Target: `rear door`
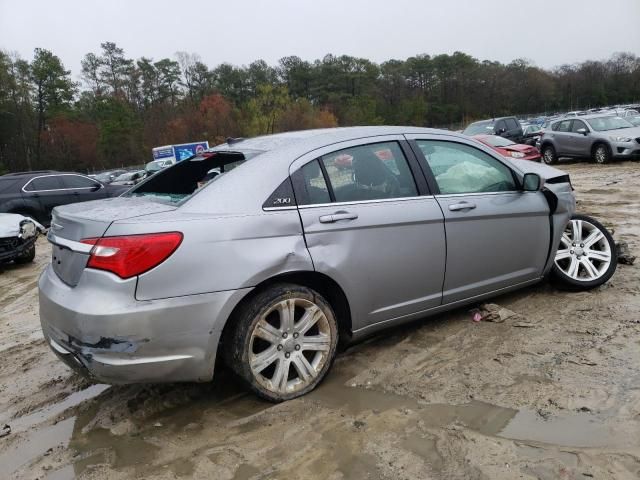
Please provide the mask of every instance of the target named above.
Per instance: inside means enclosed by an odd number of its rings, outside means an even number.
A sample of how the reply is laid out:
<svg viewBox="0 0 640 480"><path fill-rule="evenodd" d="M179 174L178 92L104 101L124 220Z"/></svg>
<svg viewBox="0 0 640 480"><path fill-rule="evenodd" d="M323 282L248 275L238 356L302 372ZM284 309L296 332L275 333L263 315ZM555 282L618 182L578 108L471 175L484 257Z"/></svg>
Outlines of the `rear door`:
<svg viewBox="0 0 640 480"><path fill-rule="evenodd" d="M572 139L571 128L572 120L570 119L559 122L557 129L553 131L554 144L558 155L571 155L572 149Z"/></svg>
<svg viewBox="0 0 640 480"><path fill-rule="evenodd" d="M60 176L68 196L65 200L65 204L106 198L106 190L102 184L96 180L77 174L65 174Z"/></svg>
<svg viewBox="0 0 640 480"><path fill-rule="evenodd" d="M340 143L317 150L302 157L292 164L291 172L307 245L316 270L329 276L340 284L349 299L354 330L360 330L370 325L411 315L440 305L445 264L445 237L442 211L427 189L426 182L413 153L402 136L392 135Z"/></svg>
<svg viewBox="0 0 640 480"><path fill-rule="evenodd" d="M37 200L40 205L41 209L44 214L43 220L47 221L51 216L51 210L56 206L65 203L65 199L68 194L65 190L59 175L44 175L33 178L22 187L24 197Z"/></svg>
<svg viewBox="0 0 640 480"><path fill-rule="evenodd" d="M541 192L521 192L518 180L509 166L496 156L459 137L411 135L412 144L423 163L432 190L444 213L447 244L447 259L443 295L443 304L451 303L520 284L540 278L547 257L550 239L549 207Z"/></svg>

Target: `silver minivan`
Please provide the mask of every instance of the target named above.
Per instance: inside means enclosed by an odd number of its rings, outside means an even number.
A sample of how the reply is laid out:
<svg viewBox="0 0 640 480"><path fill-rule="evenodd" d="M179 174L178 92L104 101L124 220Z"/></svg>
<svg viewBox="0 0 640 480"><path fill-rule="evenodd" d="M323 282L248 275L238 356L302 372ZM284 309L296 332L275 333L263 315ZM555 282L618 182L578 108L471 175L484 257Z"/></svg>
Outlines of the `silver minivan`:
<svg viewBox="0 0 640 480"><path fill-rule="evenodd" d="M540 281L550 270L569 287L584 289L600 285L614 273L615 246L609 233L596 220L574 215L575 201L568 175L545 165L506 159L471 138L449 132L411 127L355 127L286 133L250 139L234 139L156 173L118 198L56 208L48 238L53 245L52 260L39 279L41 324L48 344L66 363L100 381L114 383L212 380L216 358L221 357L255 393L274 402L290 399L310 391L322 380L335 356L338 343L357 340L389 326L428 316ZM213 168L221 173L203 181Z"/></svg>

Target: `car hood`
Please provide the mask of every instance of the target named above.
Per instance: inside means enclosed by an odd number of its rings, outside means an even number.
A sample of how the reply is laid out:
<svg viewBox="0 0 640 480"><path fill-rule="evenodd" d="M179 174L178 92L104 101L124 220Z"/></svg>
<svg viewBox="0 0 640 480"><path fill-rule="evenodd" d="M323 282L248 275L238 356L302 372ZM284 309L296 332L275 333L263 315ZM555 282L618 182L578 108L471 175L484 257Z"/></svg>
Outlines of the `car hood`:
<svg viewBox="0 0 640 480"><path fill-rule="evenodd" d="M501 148L508 151L516 151L525 153L530 152L534 150L536 150L535 147L523 144L514 144L516 145L512 145L504 147L499 147Z"/></svg>
<svg viewBox="0 0 640 480"><path fill-rule="evenodd" d="M566 176L566 172L547 165L546 164L510 158L506 160L511 163L517 170L523 174L528 173L535 173L541 176L544 180L548 180L559 177Z"/></svg>
<svg viewBox="0 0 640 480"><path fill-rule="evenodd" d="M34 220L19 214L4 213L0 213L0 238L17 237L20 233L20 223L25 220L31 220L36 226L42 233L45 229L41 224Z"/></svg>

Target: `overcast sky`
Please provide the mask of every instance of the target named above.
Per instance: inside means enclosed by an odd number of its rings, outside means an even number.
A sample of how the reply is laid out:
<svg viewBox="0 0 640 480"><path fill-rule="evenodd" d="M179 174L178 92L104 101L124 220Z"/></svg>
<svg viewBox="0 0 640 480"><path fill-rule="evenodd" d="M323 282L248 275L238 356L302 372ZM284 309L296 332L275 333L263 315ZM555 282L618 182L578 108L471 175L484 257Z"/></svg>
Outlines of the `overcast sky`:
<svg viewBox="0 0 640 480"><path fill-rule="evenodd" d="M18 52L23 58L31 59L34 47L43 47L56 53L77 79L81 58L88 52L100 53L100 42L112 41L122 47L129 58L145 56L154 58L173 57L176 51L196 52L210 68L225 61L241 66L261 57L273 66L282 56L297 55L308 60L320 58L327 53L361 56L380 62L392 58L402 59L420 53L435 54L462 51L478 58L508 62L516 58L526 58L543 67L609 57L614 52L626 51L640 55L640 0L313 0L231 0L227 1L163 0L0 0L0 49Z"/></svg>

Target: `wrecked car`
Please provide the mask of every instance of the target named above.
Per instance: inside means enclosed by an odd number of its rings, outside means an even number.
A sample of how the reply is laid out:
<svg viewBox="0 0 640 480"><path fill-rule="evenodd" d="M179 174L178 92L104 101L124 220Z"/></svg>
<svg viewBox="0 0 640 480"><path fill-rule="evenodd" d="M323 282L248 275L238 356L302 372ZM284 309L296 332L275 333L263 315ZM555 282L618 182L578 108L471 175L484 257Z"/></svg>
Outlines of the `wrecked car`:
<svg viewBox="0 0 640 480"><path fill-rule="evenodd" d="M0 213L0 263L14 262L18 264L25 264L33 261L36 252L35 245L39 233L44 231L44 227L34 220L30 218L17 214Z"/></svg>
<svg viewBox="0 0 640 480"><path fill-rule="evenodd" d="M298 397L314 389L330 369L338 344L354 341L391 326L432 315L542 281L550 273L564 285L585 290L604 283L615 271L615 246L610 234L594 219L574 217L575 201L569 175L546 165L506 158L466 136L445 131L410 127L356 127L284 133L249 139L235 139L157 172L120 197L55 208L48 238L53 245L52 261L39 278L40 316L44 336L54 352L70 366L104 383L212 381L216 359L221 358L256 394L275 402ZM206 184L202 180L215 168L219 173Z"/></svg>

